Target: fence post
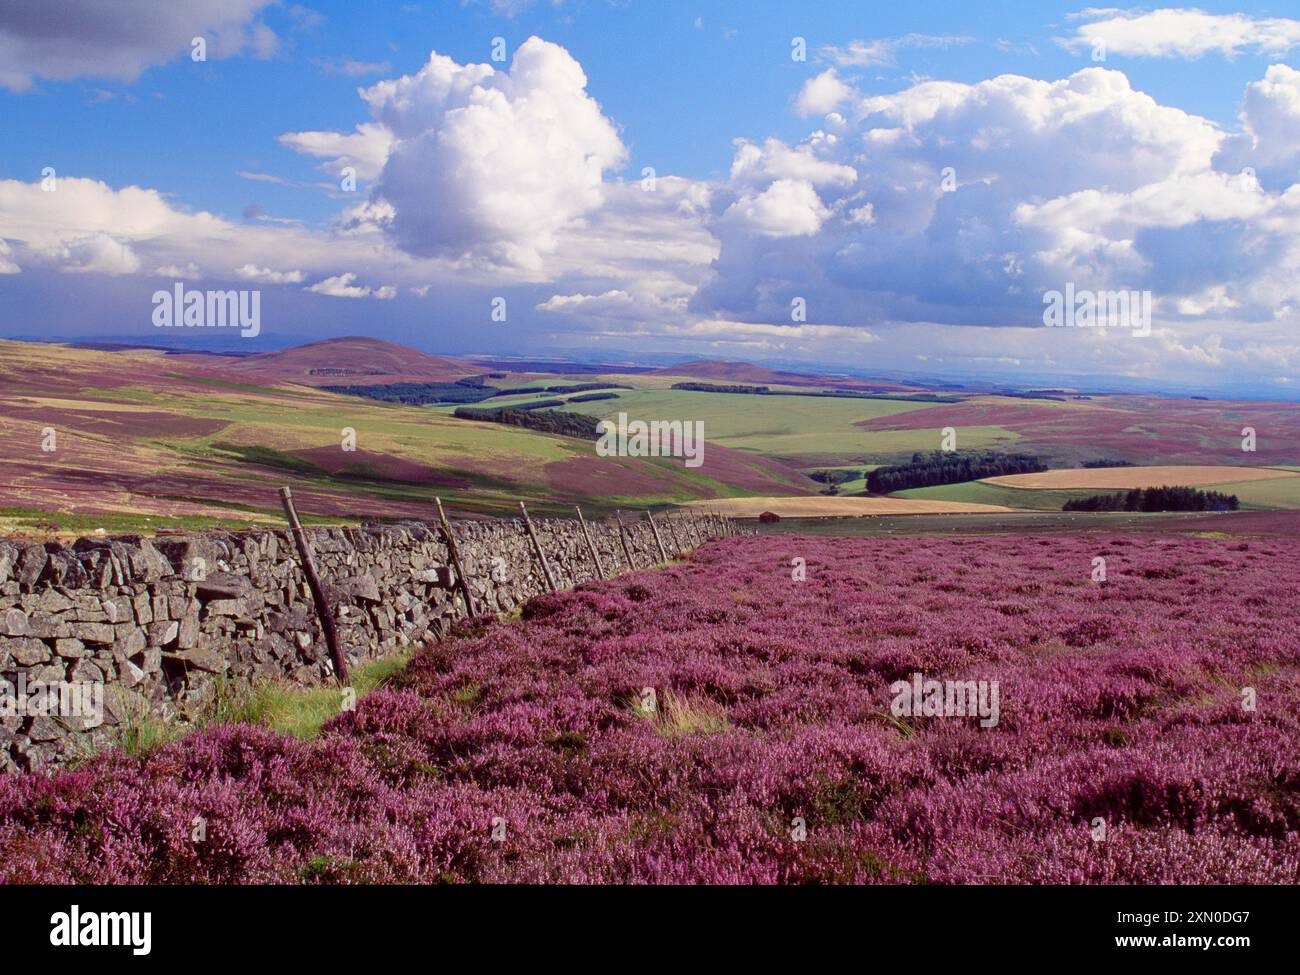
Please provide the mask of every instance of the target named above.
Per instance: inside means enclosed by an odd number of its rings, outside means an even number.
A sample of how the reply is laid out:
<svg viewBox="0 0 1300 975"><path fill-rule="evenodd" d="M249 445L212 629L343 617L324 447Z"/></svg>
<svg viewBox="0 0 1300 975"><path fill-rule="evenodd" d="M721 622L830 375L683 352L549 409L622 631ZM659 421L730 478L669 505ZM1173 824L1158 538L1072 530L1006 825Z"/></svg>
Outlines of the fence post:
<svg viewBox="0 0 1300 975"><path fill-rule="evenodd" d="M645 513L651 525L653 534L663 562L669 561L656 524L651 513L648 509Z"/></svg>
<svg viewBox="0 0 1300 975"><path fill-rule="evenodd" d="M606 578L605 573L580 507L575 505L582 531L584 535L589 552L595 565L598 577L602 579Z"/></svg>
<svg viewBox="0 0 1300 975"><path fill-rule="evenodd" d="M339 683L344 684L348 679L347 664L340 647L334 617L326 595L317 573L311 548L295 509L290 488L286 486L279 489L279 493L296 546L321 625L322 631Z"/></svg>
<svg viewBox="0 0 1300 975"><path fill-rule="evenodd" d="M628 566L629 570L634 571L636 567L631 554L627 539L626 530L621 517L621 511L616 510L616 517L619 528L619 536Z"/></svg>
<svg viewBox="0 0 1300 975"><path fill-rule="evenodd" d="M527 531L532 541L539 558L547 585L550 592L556 592L556 587L547 558L537 536L523 501L519 501L519 505Z"/></svg>
<svg viewBox="0 0 1300 975"><path fill-rule="evenodd" d="M436 504L442 528L448 543L448 548L453 561L462 594L466 604L467 617L473 619L476 615L473 599L459 553L458 546L453 531L444 511L440 498L435 497Z"/></svg>

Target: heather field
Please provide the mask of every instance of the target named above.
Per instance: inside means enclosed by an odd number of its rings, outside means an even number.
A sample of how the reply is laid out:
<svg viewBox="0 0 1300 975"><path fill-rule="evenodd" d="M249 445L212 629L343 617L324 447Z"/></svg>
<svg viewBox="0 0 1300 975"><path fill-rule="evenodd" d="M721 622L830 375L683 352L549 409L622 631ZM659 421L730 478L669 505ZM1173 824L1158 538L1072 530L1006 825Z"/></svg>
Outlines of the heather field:
<svg viewBox="0 0 1300 975"><path fill-rule="evenodd" d="M370 368L409 352L411 372L387 374L388 380L440 377L441 360L380 342L326 343L250 359L164 355L154 350L108 351L0 340L0 531L44 532L48 524L67 532L119 527L138 530L279 521L276 488L291 477L305 512L335 520L371 517L428 518L435 495L461 510L498 514L514 510L519 500L569 511L575 502L601 512L630 502L653 504L755 493L807 494L817 487L792 467L712 443L701 467L689 470L670 458L596 457L592 443L504 425L457 420L439 410L384 403L325 391L305 383L338 382L339 376L307 374L322 362L358 364L357 346L370 349ZM340 450L344 430L354 431L355 450ZM53 450L42 449L46 429L57 432Z"/></svg>
<svg viewBox="0 0 1300 975"><path fill-rule="evenodd" d="M1300 551L1283 539L1083 534L1011 537L823 538L789 535L726 539L700 549L691 561L531 601L520 620L484 622L417 656L398 684L373 693L306 742L247 726L218 726L134 759L113 753L56 776L11 776L0 782L0 879L44 882L427 882L1295 883L1300 880ZM912 676L998 682L999 719L894 715L890 685ZM194 817L206 820L206 842L190 842ZM1097 557L1105 560L1105 582L1092 581ZM794 559L806 560L806 579L795 582Z"/></svg>

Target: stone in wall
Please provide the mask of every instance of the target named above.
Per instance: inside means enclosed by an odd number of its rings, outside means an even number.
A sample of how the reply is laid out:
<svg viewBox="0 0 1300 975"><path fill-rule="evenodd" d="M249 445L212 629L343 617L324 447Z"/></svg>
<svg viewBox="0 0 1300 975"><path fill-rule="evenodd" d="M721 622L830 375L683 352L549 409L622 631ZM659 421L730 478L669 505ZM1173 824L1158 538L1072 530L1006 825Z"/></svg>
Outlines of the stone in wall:
<svg viewBox="0 0 1300 975"><path fill-rule="evenodd" d="M333 668L292 538L287 531L252 530L194 535L85 537L72 544L0 542L0 678L9 683L103 685L103 725L89 728L83 718L0 714L0 771L49 767L117 738L123 725L144 714L185 719L199 713L209 702L218 679L239 686L274 678L310 685L333 679ZM335 615L336 627L350 666L409 646L443 639L466 610L448 548L436 524L406 523L308 529L306 533ZM453 522L467 582L478 614L508 613L547 588L532 542L520 520ZM623 537L615 520L589 522L589 529L607 577L661 562L650 526L643 517L628 521ZM599 577L577 520L533 519L558 588L567 589ZM658 521L666 549L676 555L730 530L723 523L706 517Z"/></svg>

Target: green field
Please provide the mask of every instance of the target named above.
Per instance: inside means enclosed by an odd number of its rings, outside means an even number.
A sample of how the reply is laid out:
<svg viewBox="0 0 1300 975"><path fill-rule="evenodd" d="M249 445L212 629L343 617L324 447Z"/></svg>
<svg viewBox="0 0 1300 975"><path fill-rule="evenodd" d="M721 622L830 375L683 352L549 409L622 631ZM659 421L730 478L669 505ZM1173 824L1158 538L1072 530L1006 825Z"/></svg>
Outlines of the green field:
<svg viewBox="0 0 1300 975"><path fill-rule="evenodd" d="M981 480L894 492L893 497L968 502L995 504L1024 510L1059 511L1067 500L1087 497L1098 494L1119 492L1094 489L1078 489L1060 490L1017 488L993 484ZM1236 495L1243 509L1300 509L1300 477L1204 485L1201 489Z"/></svg>
<svg viewBox="0 0 1300 975"><path fill-rule="evenodd" d="M1085 497L1099 492L1091 490L1054 490L1011 488L979 481L970 481L961 483L910 489L896 492L891 496L923 500L957 501L999 505L1023 510L1046 511L1059 511L1068 499Z"/></svg>
<svg viewBox="0 0 1300 975"><path fill-rule="evenodd" d="M898 456L939 447L941 429L871 431L855 426L856 422L932 408L933 404L871 399L848 399L795 396L783 397L654 389L618 391L620 398L568 405L563 409L616 419L619 412L626 412L630 419L703 421L706 440L739 449L797 462L802 466L853 466L853 460ZM1018 438L1002 427L962 427L962 445L971 448L1006 446Z"/></svg>
<svg viewBox="0 0 1300 975"><path fill-rule="evenodd" d="M1300 509L1300 476L1274 479L1209 485L1204 489L1224 493L1237 495L1243 508L1274 509Z"/></svg>

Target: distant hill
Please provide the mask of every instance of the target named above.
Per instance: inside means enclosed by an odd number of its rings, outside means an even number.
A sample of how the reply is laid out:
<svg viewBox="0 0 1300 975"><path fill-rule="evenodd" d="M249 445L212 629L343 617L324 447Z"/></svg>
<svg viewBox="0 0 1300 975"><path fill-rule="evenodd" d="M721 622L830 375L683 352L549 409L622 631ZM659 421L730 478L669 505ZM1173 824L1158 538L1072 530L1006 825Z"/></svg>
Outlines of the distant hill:
<svg viewBox="0 0 1300 975"><path fill-rule="evenodd" d="M814 386L821 388L835 388L890 391L911 391L913 387L886 381L871 381L823 376L776 370L746 362L718 360L694 360L649 371L649 375L685 376L739 383L774 385Z"/></svg>
<svg viewBox="0 0 1300 975"><path fill-rule="evenodd" d="M365 337L350 336L316 342L280 351L237 358L190 354L173 357L203 365L211 364L219 367L223 373L241 376L248 382L261 385L288 382L311 386L388 384L402 382L452 381L482 372L476 365L451 358L429 355L403 345Z"/></svg>
<svg viewBox="0 0 1300 975"><path fill-rule="evenodd" d="M573 515L572 504L582 504L589 517L612 514L613 510L755 493L763 495L812 494L820 486L780 461L709 442L702 467L686 468L679 459L598 455L594 442L494 423L468 422L440 409L382 403L308 387L340 382L337 377L310 375L315 368L403 369L371 380L439 377L443 361L393 344L363 340L337 340L258 357L172 355L160 350L96 350L0 339L0 536L16 528L44 533L53 524L66 531L138 531L257 521L282 524L278 489L290 484L304 518L432 518L436 496L458 514L513 515L522 499L536 515Z"/></svg>

